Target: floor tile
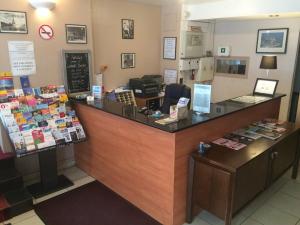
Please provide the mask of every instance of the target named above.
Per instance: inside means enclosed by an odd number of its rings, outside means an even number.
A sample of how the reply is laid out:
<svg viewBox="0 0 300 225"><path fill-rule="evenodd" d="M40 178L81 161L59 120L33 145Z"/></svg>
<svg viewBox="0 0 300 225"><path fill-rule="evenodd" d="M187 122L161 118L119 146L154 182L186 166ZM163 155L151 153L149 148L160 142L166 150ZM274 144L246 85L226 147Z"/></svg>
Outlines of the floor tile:
<svg viewBox="0 0 300 225"><path fill-rule="evenodd" d="M206 211L202 211L197 218L210 224L211 225L224 225L225 223L225 222L212 214ZM246 217L244 215L240 214L237 214L232 220L232 225L239 225L246 220Z"/></svg>
<svg viewBox="0 0 300 225"><path fill-rule="evenodd" d="M267 200L272 197L273 193L272 194L265 192L263 192L247 205L240 211L240 214L246 217L248 217L252 215L258 208L262 207Z"/></svg>
<svg viewBox="0 0 300 225"><path fill-rule="evenodd" d="M34 211L35 210L32 210L30 211L15 217L7 221L4 222L6 223L10 223L15 224L21 222L37 215L36 214Z"/></svg>
<svg viewBox="0 0 300 225"><path fill-rule="evenodd" d="M35 217L31 217L27 219L17 223L12 223L12 225L44 225L44 224L38 216L33 216Z"/></svg>
<svg viewBox="0 0 300 225"><path fill-rule="evenodd" d="M74 181L74 185L68 188L68 190L72 190L82 186L84 185L92 182L96 180L95 179L89 176L88 177L84 177L84 178Z"/></svg>
<svg viewBox="0 0 300 225"><path fill-rule="evenodd" d="M264 205L254 213L250 218L261 223L264 225L294 225L297 223L298 219L298 218L287 213L285 213L277 209L267 205Z"/></svg>
<svg viewBox="0 0 300 225"><path fill-rule="evenodd" d="M242 225L263 225L263 224L259 222L252 219L248 219L241 224Z"/></svg>
<svg viewBox="0 0 300 225"><path fill-rule="evenodd" d="M300 199L300 182L298 181L292 180L290 181L282 187L280 191L293 197L298 198Z"/></svg>
<svg viewBox="0 0 300 225"><path fill-rule="evenodd" d="M273 207L278 209L282 211L290 214L296 217L300 218L300 199L299 199L292 197L291 196L281 192L278 192L271 198L267 201L267 204L271 205Z"/></svg>
<svg viewBox="0 0 300 225"><path fill-rule="evenodd" d="M72 181L74 182L75 181L83 178L89 176L86 173L77 167L74 166L74 167L69 168L63 171L63 174L67 177Z"/></svg>
<svg viewBox="0 0 300 225"><path fill-rule="evenodd" d="M212 225L210 224L205 221L200 219L201 218L196 217L191 224L186 223L182 225Z"/></svg>

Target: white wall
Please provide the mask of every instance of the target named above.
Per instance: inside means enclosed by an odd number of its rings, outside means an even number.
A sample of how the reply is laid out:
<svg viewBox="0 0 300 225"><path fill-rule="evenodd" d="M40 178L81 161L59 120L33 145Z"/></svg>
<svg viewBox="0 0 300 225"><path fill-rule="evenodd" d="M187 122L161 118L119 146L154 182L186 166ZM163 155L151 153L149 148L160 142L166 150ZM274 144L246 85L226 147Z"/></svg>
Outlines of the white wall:
<svg viewBox="0 0 300 225"><path fill-rule="evenodd" d="M161 27L161 54L160 59L161 73L163 76L165 68L166 69L171 69L178 70L180 53L179 55L180 45L180 31L181 23L182 9L182 5L176 1L172 4L163 5L161 8L161 20L162 18ZM169 60L163 59L163 38L165 37L177 37L177 39L176 60Z"/></svg>
<svg viewBox="0 0 300 225"><path fill-rule="evenodd" d="M279 79L278 93L282 93L288 95L283 100L281 108L280 117L282 119L287 119L290 98L291 88L294 74L295 60L297 49L300 26L300 18L294 18L292 19L254 20L242 21L220 22L216 22L215 35L215 54L218 46L232 46L232 56L250 56L250 63L248 79L231 78L219 76L216 76L213 83L213 101L215 102L246 94L251 93L257 77L266 77L266 71L259 69L262 54L256 54L257 30L263 28L278 28L289 27L289 33L287 53L278 55L278 70L272 70L269 77L271 79Z"/></svg>
<svg viewBox="0 0 300 225"><path fill-rule="evenodd" d="M224 18L254 16L269 14L278 13L287 13L300 12L300 0L212 0L208 1L198 0L194 0L192 4L185 4L184 8L186 19L191 20L198 20L209 19Z"/></svg>
<svg viewBox="0 0 300 225"><path fill-rule="evenodd" d="M62 68L62 60L61 49L78 50L88 49L93 50L92 30L91 7L91 0L57 0L57 6L48 16L44 17L39 16L35 10L29 4L27 0L16 0L8 1L0 0L0 9L2 10L23 11L27 13L28 30L29 30L28 34L0 34L0 49L1 53L0 62L0 71L10 71L10 66L8 54L7 41L19 40L22 41L33 41L35 45L35 53L37 68L37 74L30 76L31 85L34 87L53 84L58 85L63 83ZM87 25L88 37L88 44L81 45L67 44L65 36L65 24L82 24ZM24 176L25 181L36 179L39 172L39 167L37 155L23 157L25 158L16 159L16 165L18 169ZM61 169L74 165L74 155L72 147L58 150L58 167ZM54 39L47 41L43 40L39 37L38 28L43 24L48 24L52 26L54 30ZM4 139L0 138L7 147L6 151L11 147L8 143L8 138ZM20 87L19 79L14 78L15 87ZM0 136L4 134L3 129L0 129Z"/></svg>

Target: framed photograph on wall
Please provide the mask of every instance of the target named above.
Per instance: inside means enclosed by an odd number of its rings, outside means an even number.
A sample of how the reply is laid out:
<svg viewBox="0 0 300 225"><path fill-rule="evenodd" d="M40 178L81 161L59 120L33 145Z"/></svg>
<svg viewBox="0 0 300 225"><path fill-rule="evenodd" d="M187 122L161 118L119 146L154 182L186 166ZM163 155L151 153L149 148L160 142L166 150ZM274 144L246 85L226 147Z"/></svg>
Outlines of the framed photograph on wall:
<svg viewBox="0 0 300 225"><path fill-rule="evenodd" d="M121 67L122 69L126 69L135 68L136 54L134 53L122 53L121 56Z"/></svg>
<svg viewBox="0 0 300 225"><path fill-rule="evenodd" d="M0 33L8 33L23 34L27 34L28 32L27 21L27 17L26 12L10 11L6 11L0 10Z"/></svg>
<svg viewBox="0 0 300 225"><path fill-rule="evenodd" d="M68 44L87 44L87 26L85 25L67 24L65 25L66 29L66 40Z"/></svg>
<svg viewBox="0 0 300 225"><path fill-rule="evenodd" d="M122 39L134 39L134 20L130 19L122 19Z"/></svg>
<svg viewBox="0 0 300 225"><path fill-rule="evenodd" d="M177 38L175 37L164 37L163 50L163 59L174 60L176 60L176 54L177 42Z"/></svg>
<svg viewBox="0 0 300 225"><path fill-rule="evenodd" d="M277 29L259 29L258 31L257 40L257 44L256 53L266 53L281 54L285 54L287 49L288 37L289 29L287 28L279 28Z"/></svg>

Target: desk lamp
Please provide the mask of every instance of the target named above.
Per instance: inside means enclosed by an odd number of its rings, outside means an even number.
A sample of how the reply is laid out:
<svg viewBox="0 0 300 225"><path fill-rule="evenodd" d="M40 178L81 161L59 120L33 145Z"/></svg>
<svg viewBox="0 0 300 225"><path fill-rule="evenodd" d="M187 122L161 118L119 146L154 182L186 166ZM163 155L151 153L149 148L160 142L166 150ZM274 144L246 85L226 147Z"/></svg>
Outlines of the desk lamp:
<svg viewBox="0 0 300 225"><path fill-rule="evenodd" d="M261 61L260 68L261 69L266 69L267 71L267 78L269 75L269 73L271 69L277 69L277 56L263 56Z"/></svg>

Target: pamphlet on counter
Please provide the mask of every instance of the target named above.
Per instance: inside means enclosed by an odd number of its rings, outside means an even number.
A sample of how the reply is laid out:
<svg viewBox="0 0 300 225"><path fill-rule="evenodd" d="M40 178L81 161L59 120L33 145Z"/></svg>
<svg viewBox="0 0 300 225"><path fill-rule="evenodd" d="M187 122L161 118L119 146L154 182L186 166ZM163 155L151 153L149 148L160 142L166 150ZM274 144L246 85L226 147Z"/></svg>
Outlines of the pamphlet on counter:
<svg viewBox="0 0 300 225"><path fill-rule="evenodd" d="M212 143L223 146L235 150L240 150L244 148L256 140L262 138L266 138L272 140L276 140L282 136L287 130L287 129L282 126L283 124L282 122L272 119L267 119L253 123L247 127L237 130L229 134L228 134L221 138L214 140Z"/></svg>

